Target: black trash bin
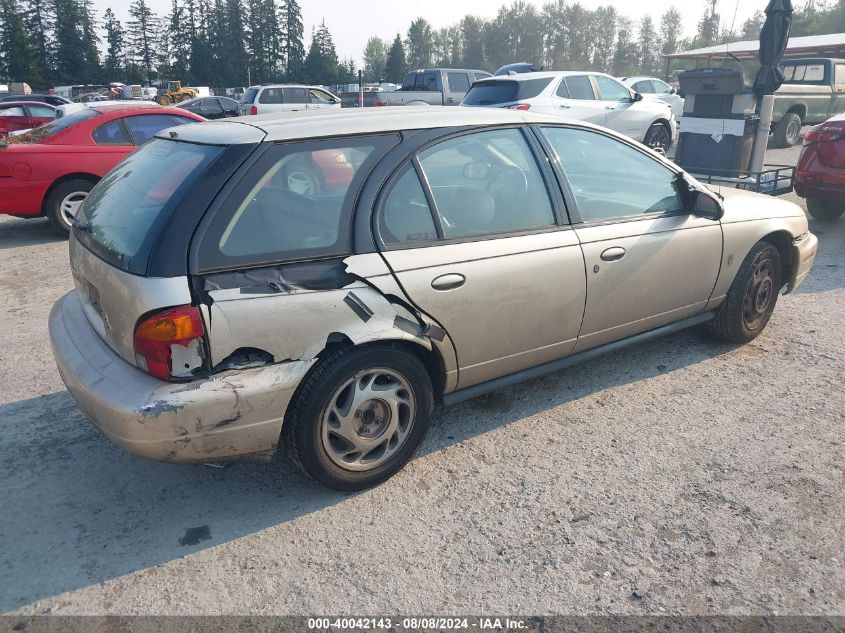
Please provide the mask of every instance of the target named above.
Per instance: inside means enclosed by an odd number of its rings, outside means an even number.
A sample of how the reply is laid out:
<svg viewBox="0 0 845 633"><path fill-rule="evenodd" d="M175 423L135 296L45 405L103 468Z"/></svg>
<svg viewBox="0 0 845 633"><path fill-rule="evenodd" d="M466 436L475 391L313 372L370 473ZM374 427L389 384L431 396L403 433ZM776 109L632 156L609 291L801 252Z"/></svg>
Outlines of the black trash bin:
<svg viewBox="0 0 845 633"><path fill-rule="evenodd" d="M679 76L680 89L685 98L684 114L681 120L679 141L675 157L676 163L691 173L711 176L738 177L749 169L754 136L759 118L755 113L756 101L750 86L746 86L741 71L722 68L702 68L683 72Z"/></svg>

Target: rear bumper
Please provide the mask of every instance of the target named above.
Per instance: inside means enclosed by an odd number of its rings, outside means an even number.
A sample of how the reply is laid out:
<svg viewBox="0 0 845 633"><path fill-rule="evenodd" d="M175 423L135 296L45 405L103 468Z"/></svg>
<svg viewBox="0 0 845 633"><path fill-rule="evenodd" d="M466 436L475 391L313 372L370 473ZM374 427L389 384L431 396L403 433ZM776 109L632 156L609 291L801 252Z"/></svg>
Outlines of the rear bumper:
<svg viewBox="0 0 845 633"><path fill-rule="evenodd" d="M845 199L845 181L840 185L829 184L814 182L801 182L796 179L795 188L797 195L805 199L810 198L838 202Z"/></svg>
<svg viewBox="0 0 845 633"><path fill-rule="evenodd" d="M788 285L786 293L791 292L799 287L809 273L812 267L817 253L818 241L817 237L813 234L808 232L803 238L798 238L793 242L793 246L796 265L793 276Z"/></svg>
<svg viewBox="0 0 845 633"><path fill-rule="evenodd" d="M125 361L109 348L90 326L74 291L58 301L52 309L49 320L50 337L58 369L67 388L77 404L98 430L125 450L151 459L174 462L203 462L211 460L236 459L268 460L276 450L286 408L296 388L314 361L286 362L259 368L231 371L193 382L177 384L156 380Z"/></svg>

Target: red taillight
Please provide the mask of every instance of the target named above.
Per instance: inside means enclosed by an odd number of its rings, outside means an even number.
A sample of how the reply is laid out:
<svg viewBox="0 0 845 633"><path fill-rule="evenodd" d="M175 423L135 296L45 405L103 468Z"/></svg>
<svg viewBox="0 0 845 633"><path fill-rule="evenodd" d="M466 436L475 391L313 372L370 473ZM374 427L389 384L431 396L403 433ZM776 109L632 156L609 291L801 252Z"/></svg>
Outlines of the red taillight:
<svg viewBox="0 0 845 633"><path fill-rule="evenodd" d="M252 115L256 115L258 114L258 110L257 106L253 105L252 105L250 109L250 114Z"/></svg>
<svg viewBox="0 0 845 633"><path fill-rule="evenodd" d="M808 145L812 143L829 142L845 139L845 124L841 125L831 124L823 124L813 128L807 132L804 138L804 145Z"/></svg>
<svg viewBox="0 0 845 633"><path fill-rule="evenodd" d="M372 105L372 106L376 107L383 106L387 106L388 104L386 101L378 99L374 99Z"/></svg>
<svg viewBox="0 0 845 633"><path fill-rule="evenodd" d="M173 368L173 346L180 346L186 350L179 350L178 358L179 362L202 356L202 341L204 330L199 309L192 306L183 306L157 313L143 320L136 328L134 336L134 350L138 367L153 376L162 380L175 381L185 379L188 372L195 367L196 363L187 362L182 366Z"/></svg>
<svg viewBox="0 0 845 633"><path fill-rule="evenodd" d="M531 108L530 104L525 103L521 103L521 104L510 105L505 107L507 109L523 111L527 111Z"/></svg>

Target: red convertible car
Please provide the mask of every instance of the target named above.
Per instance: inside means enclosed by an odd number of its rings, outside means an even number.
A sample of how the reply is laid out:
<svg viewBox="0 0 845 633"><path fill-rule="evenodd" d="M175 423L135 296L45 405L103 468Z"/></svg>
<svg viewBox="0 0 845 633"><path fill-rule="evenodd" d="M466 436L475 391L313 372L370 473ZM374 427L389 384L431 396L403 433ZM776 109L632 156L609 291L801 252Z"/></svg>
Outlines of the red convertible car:
<svg viewBox="0 0 845 633"><path fill-rule="evenodd" d="M18 136L3 138L0 142L0 213L21 217L47 217L55 227L67 233L73 218L83 201L95 184L127 155L165 128L205 120L194 113L151 105L147 107L114 106L93 106L58 119Z"/></svg>
<svg viewBox="0 0 845 633"><path fill-rule="evenodd" d="M845 213L845 112L811 129L805 136L801 155L797 164L795 188L799 196L806 198L808 210L813 217L820 220L835 220Z"/></svg>
<svg viewBox="0 0 845 633"><path fill-rule="evenodd" d="M54 106L43 103L24 101L0 103L0 137L15 131L24 130L38 127L55 119L57 110Z"/></svg>

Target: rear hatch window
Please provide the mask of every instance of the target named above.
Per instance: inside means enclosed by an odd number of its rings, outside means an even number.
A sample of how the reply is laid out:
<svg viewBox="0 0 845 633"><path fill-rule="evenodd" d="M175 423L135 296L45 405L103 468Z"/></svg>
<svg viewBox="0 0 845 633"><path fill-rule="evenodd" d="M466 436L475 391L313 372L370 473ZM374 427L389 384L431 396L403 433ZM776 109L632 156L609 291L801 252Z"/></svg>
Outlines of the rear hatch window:
<svg viewBox="0 0 845 633"><path fill-rule="evenodd" d="M86 200L77 218L74 234L79 241L104 260L122 270L141 275L145 273L150 252L159 232L189 189L224 150L219 147L159 139L155 139L128 157L97 184Z"/></svg>
<svg viewBox="0 0 845 633"><path fill-rule="evenodd" d="M255 100L255 98L259 91L259 89L255 88L250 88L245 91L241 100L241 103L246 104L252 104Z"/></svg>
<svg viewBox="0 0 845 633"><path fill-rule="evenodd" d="M551 77L520 81L514 80L487 80L474 83L462 102L465 105L474 105L483 106L504 104L533 98L541 94L552 81Z"/></svg>

